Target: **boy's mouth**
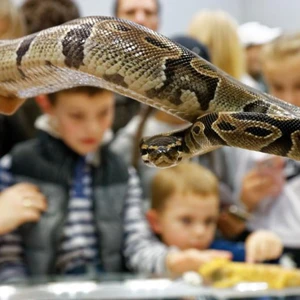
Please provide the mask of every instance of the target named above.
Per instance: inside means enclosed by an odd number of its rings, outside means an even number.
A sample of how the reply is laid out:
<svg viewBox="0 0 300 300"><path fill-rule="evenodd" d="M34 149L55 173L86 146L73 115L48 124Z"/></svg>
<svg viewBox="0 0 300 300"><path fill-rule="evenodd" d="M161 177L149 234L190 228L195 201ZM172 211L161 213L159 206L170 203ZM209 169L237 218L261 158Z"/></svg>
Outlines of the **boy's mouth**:
<svg viewBox="0 0 300 300"><path fill-rule="evenodd" d="M97 140L93 138L83 138L85 139L81 139L81 143L88 145L92 145L98 142L97 141Z"/></svg>

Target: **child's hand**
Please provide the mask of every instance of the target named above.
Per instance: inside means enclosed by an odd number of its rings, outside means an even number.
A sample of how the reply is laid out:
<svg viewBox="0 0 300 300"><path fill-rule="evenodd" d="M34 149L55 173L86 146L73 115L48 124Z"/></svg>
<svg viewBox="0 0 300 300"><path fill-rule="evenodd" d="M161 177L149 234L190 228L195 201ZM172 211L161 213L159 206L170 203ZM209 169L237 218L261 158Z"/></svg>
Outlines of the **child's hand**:
<svg viewBox="0 0 300 300"><path fill-rule="evenodd" d="M166 264L169 271L171 273L178 276L188 271L198 271L201 265L212 260L216 258L220 258L231 259L232 256L231 252L218 250L205 250L190 249L176 252L171 252L167 255L166 260Z"/></svg>
<svg viewBox="0 0 300 300"><path fill-rule="evenodd" d="M264 230L259 230L252 233L247 239L245 244L246 252L246 261L252 263L257 262L261 262L266 260L270 260L279 258L282 253L283 245L279 237L274 233L270 231Z"/></svg>

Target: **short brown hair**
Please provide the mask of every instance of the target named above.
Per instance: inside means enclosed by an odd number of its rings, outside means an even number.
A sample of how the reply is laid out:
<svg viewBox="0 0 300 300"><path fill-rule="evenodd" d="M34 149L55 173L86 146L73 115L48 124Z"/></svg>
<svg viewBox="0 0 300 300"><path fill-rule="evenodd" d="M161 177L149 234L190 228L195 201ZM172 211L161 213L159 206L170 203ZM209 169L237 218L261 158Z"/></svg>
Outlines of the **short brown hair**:
<svg viewBox="0 0 300 300"><path fill-rule="evenodd" d="M66 93L81 93L86 94L89 96L93 96L96 94L101 93L106 90L104 89L92 86L79 86L77 87L71 88L48 94L48 98L51 104L54 105L57 99L57 97L59 94Z"/></svg>
<svg viewBox="0 0 300 300"><path fill-rule="evenodd" d="M160 210L163 208L168 198L175 193L193 193L201 195L216 194L219 198L219 186L217 178L211 171L204 167L196 163L190 162L186 162L173 167L159 170L152 180L151 192L152 196L152 201L151 206L153 209Z"/></svg>
<svg viewBox="0 0 300 300"><path fill-rule="evenodd" d="M70 0L26 0L20 8L24 16L27 32L29 34L37 32L51 27L60 25L64 23L80 17L80 12L77 6L74 1Z"/></svg>

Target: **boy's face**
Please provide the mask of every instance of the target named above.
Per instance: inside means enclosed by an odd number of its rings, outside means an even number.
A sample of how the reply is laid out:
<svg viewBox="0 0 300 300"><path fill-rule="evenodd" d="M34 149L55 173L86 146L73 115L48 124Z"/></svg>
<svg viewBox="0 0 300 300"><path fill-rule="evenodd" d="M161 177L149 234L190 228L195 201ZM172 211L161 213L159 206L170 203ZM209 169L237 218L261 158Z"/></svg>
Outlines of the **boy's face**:
<svg viewBox="0 0 300 300"><path fill-rule="evenodd" d="M96 150L102 141L105 131L111 127L113 121L114 111L114 95L109 91L102 91L91 96L85 93L74 93L70 92L64 93L58 93L55 105L51 106L50 113L54 118L55 122L54 125L59 133L61 138L72 150L81 155L83 155Z"/></svg>
<svg viewBox="0 0 300 300"><path fill-rule="evenodd" d="M273 61L266 61L263 65L263 71L269 90L272 95L297 106L300 106L300 56L294 57L286 58L281 61L271 62Z"/></svg>
<svg viewBox="0 0 300 300"><path fill-rule="evenodd" d="M219 209L218 202L218 196L214 194L204 195L200 195L192 193L180 194L176 193L167 200L164 208L159 212L152 210L149 211L148 218L153 231L159 235L164 243L169 246L175 246L182 250L194 248L200 250L207 249L213 240L214 239ZM152 213L151 221L149 217Z"/></svg>

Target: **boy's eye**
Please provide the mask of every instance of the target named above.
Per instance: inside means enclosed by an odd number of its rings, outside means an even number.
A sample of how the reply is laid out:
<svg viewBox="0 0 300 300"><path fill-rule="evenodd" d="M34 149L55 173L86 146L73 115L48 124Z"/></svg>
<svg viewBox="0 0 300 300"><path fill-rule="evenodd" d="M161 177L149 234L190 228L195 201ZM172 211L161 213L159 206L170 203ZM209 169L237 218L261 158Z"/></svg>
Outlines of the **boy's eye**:
<svg viewBox="0 0 300 300"><path fill-rule="evenodd" d="M192 222L192 218L188 217L182 217L181 220L182 223L186 225L190 225Z"/></svg>
<svg viewBox="0 0 300 300"><path fill-rule="evenodd" d="M70 117L74 119L79 120L83 119L83 115L81 114L79 114L75 113L77 114L73 113L75 114L70 114Z"/></svg>

